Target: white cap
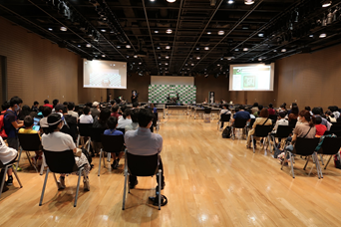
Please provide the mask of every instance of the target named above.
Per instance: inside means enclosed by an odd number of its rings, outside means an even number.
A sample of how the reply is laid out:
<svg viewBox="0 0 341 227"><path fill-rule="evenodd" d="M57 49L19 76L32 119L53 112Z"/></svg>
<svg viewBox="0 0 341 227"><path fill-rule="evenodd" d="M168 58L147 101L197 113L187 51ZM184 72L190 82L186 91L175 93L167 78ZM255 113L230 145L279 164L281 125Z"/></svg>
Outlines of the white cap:
<svg viewBox="0 0 341 227"><path fill-rule="evenodd" d="M97 107L99 104L99 102L95 101L94 101L92 105L93 107Z"/></svg>

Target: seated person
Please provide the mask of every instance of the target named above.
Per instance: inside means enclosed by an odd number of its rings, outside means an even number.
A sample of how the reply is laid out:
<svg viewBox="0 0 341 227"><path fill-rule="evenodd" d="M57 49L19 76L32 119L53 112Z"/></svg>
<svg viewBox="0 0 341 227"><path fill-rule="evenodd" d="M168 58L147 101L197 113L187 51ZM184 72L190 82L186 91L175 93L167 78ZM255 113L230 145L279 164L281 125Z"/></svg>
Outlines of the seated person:
<svg viewBox="0 0 341 227"><path fill-rule="evenodd" d="M109 129L107 129L104 131L104 135L116 136L123 135L123 132L116 130L117 125L117 119L114 117L112 116L108 119L107 124ZM123 155L124 153L122 148L122 151L118 153L111 153L113 160L114 160L112 165L111 165L113 169L117 169L119 165L119 162Z"/></svg>
<svg viewBox="0 0 341 227"><path fill-rule="evenodd" d="M13 161L17 158L18 154L17 150L14 149L7 146L6 145L2 137L0 135L0 158L1 162L5 165ZM7 172L8 178L8 179L5 183L2 192L9 190L9 189L6 185L10 186L13 185L12 168L9 168ZM1 169L0 178L0 183L1 185L4 176L5 168L3 168Z"/></svg>
<svg viewBox="0 0 341 227"><path fill-rule="evenodd" d="M250 116L249 112L248 112L244 110L244 106L240 105L242 106L238 106L240 107L235 109L236 113L233 116L232 123L233 121L233 125L234 127L234 123L236 119L242 119L248 121L250 121ZM233 133L235 133L234 131ZM235 131L235 128L234 129Z"/></svg>
<svg viewBox="0 0 341 227"><path fill-rule="evenodd" d="M18 132L20 134L38 134L40 138L40 132L35 130L33 130L34 122L33 118L29 115L24 118L24 124L25 128L20 128ZM38 160L41 160L42 158L42 151L35 151L36 154L35 157L32 158L32 161L34 165L37 165ZM49 108L48 106L47 108Z"/></svg>
<svg viewBox="0 0 341 227"><path fill-rule="evenodd" d="M327 131L327 127L326 126L322 124L322 118L320 116L316 116L316 120L315 118L316 124L315 123L316 133L316 137L320 137L324 135L325 131Z"/></svg>
<svg viewBox="0 0 341 227"><path fill-rule="evenodd" d="M326 111L325 115L327 120L328 121L332 123L336 123L337 121L337 120L334 115L331 111Z"/></svg>
<svg viewBox="0 0 341 227"><path fill-rule="evenodd" d="M122 129L126 129L124 128L128 125L131 125L132 124L131 113L132 111L129 109L125 109L124 114L123 112L123 117L122 117L118 119L118 123L117 128Z"/></svg>
<svg viewBox="0 0 341 227"><path fill-rule="evenodd" d="M269 105L268 112L269 110L269 115L275 115L276 113L276 112L273 108L273 104L270 103Z"/></svg>
<svg viewBox="0 0 341 227"><path fill-rule="evenodd" d="M89 107L85 107L83 110L83 114L79 117L79 123L82 124L92 124L94 120L91 114L90 108Z"/></svg>
<svg viewBox="0 0 341 227"><path fill-rule="evenodd" d="M272 131L273 134L276 134L277 130L279 125L284 126L288 126L289 124L288 120L285 117L286 115L284 111L280 112L278 116L278 120L276 122L274 127Z"/></svg>
<svg viewBox="0 0 341 227"><path fill-rule="evenodd" d="M38 114L38 110L39 102L38 101L34 101L34 103L32 107L31 106L31 111L37 112Z"/></svg>
<svg viewBox="0 0 341 227"><path fill-rule="evenodd" d="M119 113L119 106L114 106L113 108L112 106L112 111L111 116L113 116L117 118L118 120L120 116Z"/></svg>
<svg viewBox="0 0 341 227"><path fill-rule="evenodd" d="M108 129L108 127L107 122L109 118L111 113L110 114L110 109L106 108L107 109L104 109L100 112L99 117L97 117L94 119L93 128L97 128ZM102 147L102 143L100 142L91 141L94 149L94 153L98 155Z"/></svg>
<svg viewBox="0 0 341 227"><path fill-rule="evenodd" d="M43 129L48 128L47 117L52 113L52 109L50 107L46 106L43 109L42 113L44 117L40 120L39 124L41 128L40 129L42 134L43 130Z"/></svg>
<svg viewBox="0 0 341 227"><path fill-rule="evenodd" d="M260 111L259 106L257 102L255 102L252 107L251 110L252 114L256 116L257 116L258 112Z"/></svg>
<svg viewBox="0 0 341 227"><path fill-rule="evenodd" d="M232 113L231 112L228 108L228 105L224 104L222 107L222 108L219 114L219 119L221 119L221 117L224 113L224 115L228 115ZM221 122L221 127L219 128L223 128L224 126L224 122Z"/></svg>
<svg viewBox="0 0 341 227"><path fill-rule="evenodd" d="M54 113L49 116L48 119L49 128L47 133L42 136L42 145L45 150L53 152L60 152L68 150L73 150L75 157L75 161L77 166L79 167L84 165L83 177L84 187L84 191L89 191L90 187L88 175L90 170L90 166L86 156L82 153L80 149L78 150L71 136L67 134L60 131L64 125L64 121L62 119L60 114ZM59 190L65 189L65 174L61 174L59 179L57 183Z"/></svg>
<svg viewBox="0 0 341 227"><path fill-rule="evenodd" d="M254 135L256 126L259 125L272 125L272 120L268 118L269 116L268 110L266 109L262 109L260 112L258 119L257 117L253 125L251 130L249 131L247 141L247 148L251 148L251 135ZM253 142L255 146L255 141L253 141Z"/></svg>
<svg viewBox="0 0 341 227"><path fill-rule="evenodd" d="M136 130L138 127L138 117L139 109L135 109L131 111L131 117L132 123L128 125L125 126L125 132L129 131L130 130Z"/></svg>
<svg viewBox="0 0 341 227"><path fill-rule="evenodd" d="M139 128L136 130L130 130L125 133L125 141L128 152L132 154L138 155L142 155L146 156L149 155L153 155L161 152L162 148L163 140L161 135L152 133L150 130L151 124L152 126L153 115L151 111L147 109L140 109L138 116L138 120ZM129 174L129 187L132 189L138 184L137 177ZM165 185L163 168L161 156L159 162L159 167L162 171L161 182L162 182L161 189L163 189ZM158 192L158 187L156 191Z"/></svg>

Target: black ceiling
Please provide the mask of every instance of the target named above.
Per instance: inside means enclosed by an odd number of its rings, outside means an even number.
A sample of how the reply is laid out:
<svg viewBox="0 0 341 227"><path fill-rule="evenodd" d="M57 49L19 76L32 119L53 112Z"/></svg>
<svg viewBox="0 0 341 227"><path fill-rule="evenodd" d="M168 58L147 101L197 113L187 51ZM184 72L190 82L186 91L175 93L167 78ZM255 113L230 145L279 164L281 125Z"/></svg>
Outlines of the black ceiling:
<svg viewBox="0 0 341 227"><path fill-rule="evenodd" d="M229 64L261 62L268 63L295 54L312 52L341 43L341 0L333 0L331 6L323 8L321 0L257 0L251 5L244 4L244 0L236 0L230 5L227 0L177 0L173 3L169 3L165 0L18 0L0 0L0 16L20 25L56 43L61 47L66 48L89 60L94 58L129 62L129 71L146 71L151 74L192 75L205 72L226 74ZM67 31L60 31L61 26L67 27ZM171 35L166 33L167 29L172 29ZM323 33L327 34L325 38L318 37ZM224 35L219 35L218 31L223 31ZM91 48L85 45L91 43Z"/></svg>

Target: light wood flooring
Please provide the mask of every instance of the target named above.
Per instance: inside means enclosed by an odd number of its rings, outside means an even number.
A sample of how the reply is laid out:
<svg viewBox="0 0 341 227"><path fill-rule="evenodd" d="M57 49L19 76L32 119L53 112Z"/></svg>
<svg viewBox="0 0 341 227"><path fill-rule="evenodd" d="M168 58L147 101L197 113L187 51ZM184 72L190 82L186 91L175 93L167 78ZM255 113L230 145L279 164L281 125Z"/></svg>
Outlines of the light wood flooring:
<svg viewBox="0 0 341 227"><path fill-rule="evenodd" d="M18 189L18 184L14 179L14 186L0 198L0 226L125 226L168 226L172 227L203 226L341 226L341 170L335 168L332 162L324 173L324 179L318 180L315 167L309 177L310 163L307 172L302 170L304 160L296 158L295 170L296 178L292 179L288 166L282 171L278 162L269 152L259 149L254 153L246 148L244 140L223 139L216 126L216 121L208 123L182 115L171 115L170 119L162 123L159 133L164 137L162 156L165 172L166 186L162 193L168 197L169 203L160 210L148 203L148 196L155 194L155 178L139 178L139 183L127 198L126 210L121 210L124 177L122 159L119 169L112 171L108 162L106 169L102 168L100 177L97 176L98 158L94 159L95 168L90 173L91 192L84 192L81 187L77 208L73 206L77 177L73 175L69 176L66 181L67 188L61 192L57 191L52 175L50 175L42 207L38 205L45 174L41 176L30 167L24 158L21 166L25 168L19 174L24 188Z"/></svg>

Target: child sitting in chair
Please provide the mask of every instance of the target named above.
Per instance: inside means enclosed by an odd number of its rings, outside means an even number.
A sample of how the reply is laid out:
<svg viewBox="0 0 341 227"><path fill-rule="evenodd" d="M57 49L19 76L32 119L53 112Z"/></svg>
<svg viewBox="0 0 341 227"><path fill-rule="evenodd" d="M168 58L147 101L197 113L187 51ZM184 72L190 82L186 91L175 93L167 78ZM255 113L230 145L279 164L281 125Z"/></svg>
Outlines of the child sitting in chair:
<svg viewBox="0 0 341 227"><path fill-rule="evenodd" d="M116 128L118 124L117 118L113 116L112 116L108 119L107 124L109 129L108 129L104 131L104 135L116 136L123 135L123 132L116 130ZM114 160L112 165L111 165L113 169L117 169L119 165L119 162L122 157L124 153L123 150L122 151L117 153L115 152L112 153L112 157L113 159Z"/></svg>

